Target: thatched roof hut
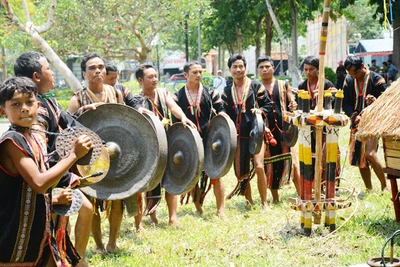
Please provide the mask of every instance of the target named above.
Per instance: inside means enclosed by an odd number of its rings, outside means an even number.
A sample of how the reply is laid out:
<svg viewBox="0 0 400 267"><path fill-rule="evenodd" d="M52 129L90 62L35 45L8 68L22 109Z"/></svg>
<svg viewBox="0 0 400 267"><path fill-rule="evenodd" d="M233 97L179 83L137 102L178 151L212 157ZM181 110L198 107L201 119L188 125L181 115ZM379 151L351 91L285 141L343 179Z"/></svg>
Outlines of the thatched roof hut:
<svg viewBox="0 0 400 267"><path fill-rule="evenodd" d="M373 137L378 137L394 139L400 141L400 79L389 86L382 95L372 104L363 111L361 120L358 126L357 138L361 139L367 139Z"/></svg>

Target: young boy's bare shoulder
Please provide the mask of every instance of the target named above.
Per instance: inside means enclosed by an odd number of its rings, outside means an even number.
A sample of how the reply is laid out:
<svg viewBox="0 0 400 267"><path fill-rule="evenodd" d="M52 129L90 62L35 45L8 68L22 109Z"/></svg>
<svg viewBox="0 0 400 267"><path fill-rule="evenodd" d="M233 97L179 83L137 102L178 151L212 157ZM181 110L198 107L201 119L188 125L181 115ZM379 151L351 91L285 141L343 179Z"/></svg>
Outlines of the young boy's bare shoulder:
<svg viewBox="0 0 400 267"><path fill-rule="evenodd" d="M13 175L18 175L18 172L13 162L13 159L25 157L30 156L31 153L28 149L27 143L23 135L17 132L13 131L7 131L0 139L0 153L7 156L0 158L0 164L4 170Z"/></svg>

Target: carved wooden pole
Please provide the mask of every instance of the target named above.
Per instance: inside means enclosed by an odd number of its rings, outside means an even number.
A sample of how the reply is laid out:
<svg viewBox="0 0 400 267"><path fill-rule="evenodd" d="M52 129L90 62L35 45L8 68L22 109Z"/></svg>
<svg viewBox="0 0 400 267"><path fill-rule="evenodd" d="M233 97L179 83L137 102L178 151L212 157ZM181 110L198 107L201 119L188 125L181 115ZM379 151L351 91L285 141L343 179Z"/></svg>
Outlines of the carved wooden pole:
<svg viewBox="0 0 400 267"><path fill-rule="evenodd" d="M325 78L324 71L324 64L326 49L326 43L328 31L328 27L330 7L330 0L324 0L324 6L323 13L321 34L320 41L319 64L319 82L317 106L317 112L323 112L324 87L324 82ZM322 165L322 138L323 126L316 125L316 143L315 178L315 200L321 200L321 187Z"/></svg>

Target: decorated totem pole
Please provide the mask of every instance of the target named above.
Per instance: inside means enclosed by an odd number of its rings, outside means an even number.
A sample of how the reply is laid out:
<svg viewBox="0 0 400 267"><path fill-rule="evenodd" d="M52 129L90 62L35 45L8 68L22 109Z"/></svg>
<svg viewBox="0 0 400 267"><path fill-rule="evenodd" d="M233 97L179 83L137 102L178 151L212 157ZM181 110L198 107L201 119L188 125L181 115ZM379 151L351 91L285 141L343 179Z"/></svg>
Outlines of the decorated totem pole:
<svg viewBox="0 0 400 267"><path fill-rule="evenodd" d="M325 226L329 227L330 231L334 231L336 228L335 210L351 205L347 202L346 204L337 202L335 197L336 187L336 169L338 150L338 142L339 128L345 126L348 121L348 117L341 113L341 109L343 98L343 92L339 89L333 98L330 90L324 90L324 60L326 45L330 6L330 0L325 0L324 4L322 26L320 42L319 65L319 84L316 110L310 110L310 96L308 91L299 91L299 110L285 115L285 122L293 126L295 130L298 126L298 131L300 170L300 197L295 200L291 208L295 210L301 211L301 226L304 230L304 235L310 235L312 227L312 219L315 224L319 224L322 212L325 212ZM313 131L315 134L315 167L313 170L313 154L312 156ZM323 187L321 183L323 175L323 169L325 169L324 174L325 181ZM323 144L323 132L327 133ZM332 99L334 102L334 107L332 107Z"/></svg>

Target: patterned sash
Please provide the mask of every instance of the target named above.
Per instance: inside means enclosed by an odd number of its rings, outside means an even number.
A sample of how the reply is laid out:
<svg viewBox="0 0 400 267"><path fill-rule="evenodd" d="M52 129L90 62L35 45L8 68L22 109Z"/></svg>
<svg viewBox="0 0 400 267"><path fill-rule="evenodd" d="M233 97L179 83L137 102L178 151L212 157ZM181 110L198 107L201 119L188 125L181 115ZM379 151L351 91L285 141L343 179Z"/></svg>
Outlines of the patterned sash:
<svg viewBox="0 0 400 267"><path fill-rule="evenodd" d="M370 76L370 72L368 71L365 76L363 82L363 88L358 88L358 83L356 79L354 79L354 89L356 97L356 101L355 103L354 110L356 110L359 112L360 112L364 109L365 105L365 101L366 95L367 90Z"/></svg>
<svg viewBox="0 0 400 267"><path fill-rule="evenodd" d="M192 115L195 116L197 125L197 129L200 133L201 129L200 126L199 119L201 112L201 106L200 108L201 99L203 92L204 89L202 84L200 82L200 84L196 98L196 99L193 100L190 94L186 85L185 86L185 92L187 100L189 104L189 107L188 107L190 110Z"/></svg>

